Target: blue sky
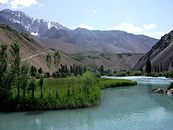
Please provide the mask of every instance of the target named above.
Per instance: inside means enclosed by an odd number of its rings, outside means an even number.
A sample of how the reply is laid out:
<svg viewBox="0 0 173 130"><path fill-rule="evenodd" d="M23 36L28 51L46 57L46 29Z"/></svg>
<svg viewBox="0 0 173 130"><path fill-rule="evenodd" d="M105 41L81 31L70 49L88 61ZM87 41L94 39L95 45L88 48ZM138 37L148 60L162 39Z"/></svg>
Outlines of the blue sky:
<svg viewBox="0 0 173 130"><path fill-rule="evenodd" d="M166 33L173 29L173 19L172 15L173 11L173 0L0 0L0 9L8 8L14 10L18 10L23 11L34 18L44 19L57 22L71 29L74 29L78 27L86 28L92 30L122 30L130 33L147 35L152 37L159 38Z"/></svg>

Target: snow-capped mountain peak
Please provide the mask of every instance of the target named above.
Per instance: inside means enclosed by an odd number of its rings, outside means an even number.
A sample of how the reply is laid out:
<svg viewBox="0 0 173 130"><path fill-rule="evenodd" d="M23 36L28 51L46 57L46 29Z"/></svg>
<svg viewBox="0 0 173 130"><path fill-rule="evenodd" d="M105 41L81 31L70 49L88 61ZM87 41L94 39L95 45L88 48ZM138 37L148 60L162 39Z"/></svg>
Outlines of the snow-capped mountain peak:
<svg viewBox="0 0 173 130"><path fill-rule="evenodd" d="M53 27L54 27L58 30L64 29L65 30L69 30L68 28L64 27L58 23L52 22L42 19L41 20L39 19L35 19L29 16L23 12L19 11L14 11L7 9L3 9L5 10L0 11L0 16L1 16L8 20L12 23L16 24L17 23L21 25L25 30L23 30L31 33L29 34L36 36L40 36L42 35L47 31Z"/></svg>

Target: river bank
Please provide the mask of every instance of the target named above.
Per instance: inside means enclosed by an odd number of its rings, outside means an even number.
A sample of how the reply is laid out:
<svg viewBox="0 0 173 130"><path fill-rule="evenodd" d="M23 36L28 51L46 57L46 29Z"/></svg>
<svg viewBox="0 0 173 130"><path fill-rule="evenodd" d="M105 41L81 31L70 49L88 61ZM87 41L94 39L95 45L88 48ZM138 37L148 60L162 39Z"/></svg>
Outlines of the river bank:
<svg viewBox="0 0 173 130"><path fill-rule="evenodd" d="M34 96L33 98L29 92L26 97L22 97L18 98L19 97L14 96L11 98L0 103L0 111L30 111L49 110L70 109L74 109L88 107L95 106L100 104L102 100L102 96L101 89L109 88L113 87L128 86L136 85L138 83L133 81L120 79L99 79L91 86L87 88L88 87L82 87L82 82L77 81L75 82L76 79L68 81L66 80L68 79L47 79L44 81L43 88L43 96L41 99L40 95L41 95L39 86L38 88L37 86L35 93L34 91ZM56 89L58 89L58 97L56 97Z"/></svg>

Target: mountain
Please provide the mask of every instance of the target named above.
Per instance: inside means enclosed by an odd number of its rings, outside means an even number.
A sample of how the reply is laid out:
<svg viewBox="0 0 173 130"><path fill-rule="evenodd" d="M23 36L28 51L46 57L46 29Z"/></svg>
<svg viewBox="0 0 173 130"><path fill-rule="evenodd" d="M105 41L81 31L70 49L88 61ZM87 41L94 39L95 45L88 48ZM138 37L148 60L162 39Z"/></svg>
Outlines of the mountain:
<svg viewBox="0 0 173 130"><path fill-rule="evenodd" d="M17 24L21 25L20 26L23 30L24 31L30 32L32 34L30 35L38 36L42 36L45 32L53 27L57 29L56 30L64 29L65 30L69 30L58 23L52 22L46 20L40 19L42 20L31 18L33 17L30 17L26 14L24 12L18 11L14 11L7 9L3 9L5 10L0 11L0 16L7 20L8 21L10 21L6 24L10 23ZM19 28L16 28L18 31L22 29Z"/></svg>
<svg viewBox="0 0 173 130"><path fill-rule="evenodd" d="M58 23L47 21L42 19L42 20L32 18L20 11L13 11L6 9L1 11L0 10L0 15L5 20L0 20L0 23L6 23L11 27L19 31L29 32L32 36L33 38L47 47L51 48L55 48L59 49L64 52L69 53L77 53L91 51L107 52L120 53L145 53L159 40L152 38L142 35L136 35L129 33L128 33L121 31L109 31L89 30L81 28L78 28L74 30L71 30L63 26ZM16 25L18 26L14 26L14 24ZM2 22L5 21L7 22Z"/></svg>
<svg viewBox="0 0 173 130"><path fill-rule="evenodd" d="M12 29L5 25L1 24L0 25L0 44L5 43L9 45L14 41L14 40L19 42L20 46L21 61L23 62L28 61L33 65L38 68L42 68L44 72L48 72L47 64L45 60L48 52L53 53L53 52L37 42L28 35L24 33L17 32L17 31ZM62 53L62 58L61 63L64 64L79 64L79 63L67 56L63 54ZM51 72L52 72L56 70L54 66L52 66Z"/></svg>
<svg viewBox="0 0 173 130"><path fill-rule="evenodd" d="M161 38L152 48L148 53L141 58L135 66L134 69L136 70L140 70L141 68L145 69L145 65L148 58L150 57L152 65L152 69L154 72L154 68L160 68L161 70L161 67L163 71L173 71L173 29L172 31L165 35L161 37Z"/></svg>
<svg viewBox="0 0 173 130"><path fill-rule="evenodd" d="M44 38L38 38L36 39L45 45L45 46L49 46L53 48L58 48L63 51L66 52L70 53L92 51L106 52L121 53L146 53L157 41L158 40L142 35L136 35L128 33L121 31L107 31L89 30L81 28L78 28L74 30L58 30L52 29L45 33Z"/></svg>
<svg viewBox="0 0 173 130"><path fill-rule="evenodd" d="M137 53L132 54L128 53L124 53L118 54L107 52L81 52L83 53L69 54L65 54L79 63L83 65L87 65L88 66L91 68L98 68L102 65L103 65L105 69L120 71L121 70L129 70L136 64L140 57L141 57L145 54Z"/></svg>
<svg viewBox="0 0 173 130"><path fill-rule="evenodd" d="M124 69L128 70L132 68L140 57L144 55L142 54L116 54L112 53L96 52L87 52L72 54L61 52L61 64L66 64L69 68L69 66L74 64L83 66L85 65L89 67L90 68L98 68L102 65L104 65L104 68L106 69L115 70L113 69L119 70ZM52 54L53 54L53 51L48 49L37 42L28 35L24 33L20 33L15 30L12 29L5 25L1 24L0 25L0 44L4 42L5 43L10 44L15 40L19 41L21 47L20 51L22 62L29 61L30 63L38 68L42 67L42 68L44 72L48 72L48 70L46 62L45 63L46 56L48 52ZM52 64L52 68L51 72L55 71L56 70L53 65L53 62Z"/></svg>

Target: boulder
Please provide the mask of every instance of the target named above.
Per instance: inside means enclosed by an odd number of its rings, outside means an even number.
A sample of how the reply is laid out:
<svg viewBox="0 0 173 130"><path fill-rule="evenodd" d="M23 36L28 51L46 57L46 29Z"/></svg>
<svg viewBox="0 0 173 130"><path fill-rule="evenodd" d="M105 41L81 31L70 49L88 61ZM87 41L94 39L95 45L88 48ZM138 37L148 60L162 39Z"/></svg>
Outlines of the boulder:
<svg viewBox="0 0 173 130"><path fill-rule="evenodd" d="M167 95L170 96L172 96L173 94L173 87L171 90L170 88L167 92Z"/></svg>
<svg viewBox="0 0 173 130"><path fill-rule="evenodd" d="M151 90L155 93L165 93L165 90L162 88L159 88Z"/></svg>

